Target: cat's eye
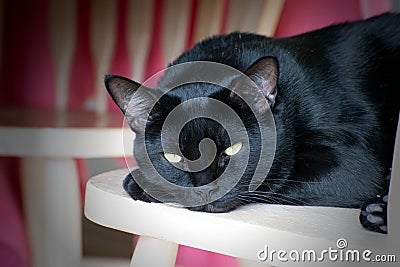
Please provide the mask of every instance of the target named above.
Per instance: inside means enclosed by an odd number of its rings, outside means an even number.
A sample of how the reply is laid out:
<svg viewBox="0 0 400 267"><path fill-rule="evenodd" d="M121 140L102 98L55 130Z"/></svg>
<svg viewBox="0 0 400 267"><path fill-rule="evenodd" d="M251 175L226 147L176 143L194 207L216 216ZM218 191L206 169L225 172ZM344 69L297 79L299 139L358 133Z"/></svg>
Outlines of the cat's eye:
<svg viewBox="0 0 400 267"><path fill-rule="evenodd" d="M230 156L237 154L241 149L242 147L242 142L239 142L235 144L234 145L229 147L224 151L225 153L226 154Z"/></svg>
<svg viewBox="0 0 400 267"><path fill-rule="evenodd" d="M182 159L182 157L178 155L170 153L164 153L164 156L166 160L172 163L176 163L181 161Z"/></svg>

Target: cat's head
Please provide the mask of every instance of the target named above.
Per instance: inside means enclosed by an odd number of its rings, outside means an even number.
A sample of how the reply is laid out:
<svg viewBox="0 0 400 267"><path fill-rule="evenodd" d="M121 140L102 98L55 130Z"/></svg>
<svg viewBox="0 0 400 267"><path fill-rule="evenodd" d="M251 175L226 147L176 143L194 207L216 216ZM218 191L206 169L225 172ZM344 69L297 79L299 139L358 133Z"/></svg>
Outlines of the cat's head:
<svg viewBox="0 0 400 267"><path fill-rule="evenodd" d="M149 162L144 159L146 154L152 165L162 177L171 183L185 187L196 187L208 185L209 189L202 197L206 203L190 209L214 212L225 212L252 200L244 196L249 190L249 183L259 161L261 142L260 127L257 117L266 115L275 104L277 93L278 67L277 62L273 57L258 59L245 73L251 80L252 84L242 82L231 78L233 91L218 85L200 82L194 82L177 86L167 91L162 87L168 84L173 84L175 79L179 79L179 73L166 73L156 88L145 88L140 84L123 77L112 75L107 75L105 81L106 87L115 102L124 114L130 127L136 134L134 156L144 177L151 183L152 178L150 174L146 175L146 170L150 169ZM208 202L221 185L215 182L226 170L229 165L233 174L242 173L238 183L227 193L217 200ZM213 119L203 115L210 111L214 115ZM230 108L234 113L224 111L224 105ZM245 102L239 95L246 95L249 100ZM235 118L239 118L242 124L238 123ZM249 158L244 156L247 151ZM222 102L222 108L217 104ZM243 140L244 135L249 137Z"/></svg>

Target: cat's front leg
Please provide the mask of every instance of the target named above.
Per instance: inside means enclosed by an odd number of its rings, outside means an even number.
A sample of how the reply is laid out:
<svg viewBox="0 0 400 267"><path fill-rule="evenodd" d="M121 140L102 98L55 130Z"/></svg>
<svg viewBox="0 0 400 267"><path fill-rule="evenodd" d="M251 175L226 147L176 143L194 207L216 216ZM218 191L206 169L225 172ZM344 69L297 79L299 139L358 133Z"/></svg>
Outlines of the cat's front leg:
<svg viewBox="0 0 400 267"><path fill-rule="evenodd" d="M123 187L126 192L135 200L139 200L147 202L160 202L150 196L138 185L133 177L134 176L142 175L142 174L137 168L127 175L123 181Z"/></svg>
<svg viewBox="0 0 400 267"><path fill-rule="evenodd" d="M387 184L387 188L385 193L381 195L377 195L375 198L370 200L363 204L359 218L361 223L363 227L371 231L387 234L387 217L388 195L388 190L389 186ZM386 178L389 185L390 180L390 173Z"/></svg>
<svg viewBox="0 0 400 267"><path fill-rule="evenodd" d="M387 233L387 208L388 194L384 195L379 195L374 199L365 203L361 208L360 221L363 227L371 231L382 233Z"/></svg>

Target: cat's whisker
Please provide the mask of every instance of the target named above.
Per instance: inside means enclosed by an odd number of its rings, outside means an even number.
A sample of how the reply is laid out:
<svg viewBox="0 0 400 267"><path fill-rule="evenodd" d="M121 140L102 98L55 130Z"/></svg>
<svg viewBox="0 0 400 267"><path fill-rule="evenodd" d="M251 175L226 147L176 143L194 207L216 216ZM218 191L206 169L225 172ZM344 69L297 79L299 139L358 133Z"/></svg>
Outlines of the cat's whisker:
<svg viewBox="0 0 400 267"><path fill-rule="evenodd" d="M288 201L293 200L292 202L296 204L296 205L303 204L303 205L307 203L306 202L298 198L292 197L284 194L276 193L271 193L275 196L278 196Z"/></svg>
<svg viewBox="0 0 400 267"><path fill-rule="evenodd" d="M290 204L297 205L301 204L305 204L304 202L299 199L295 198L285 195L277 193L271 192L270 192L266 194L265 192L249 192L249 193L245 195L251 197L255 197L259 199L264 200L270 198L278 199L279 200L288 202Z"/></svg>
<svg viewBox="0 0 400 267"><path fill-rule="evenodd" d="M293 180L277 179L269 179L266 181L284 181L288 183L295 183L310 184L319 184L322 182L320 181L299 181Z"/></svg>
<svg viewBox="0 0 400 267"><path fill-rule="evenodd" d="M273 203L277 203L276 198L275 198L271 196L265 196L267 195L261 196L254 196L248 195L244 198L254 203L260 202Z"/></svg>
<svg viewBox="0 0 400 267"><path fill-rule="evenodd" d="M319 184L323 182L319 181L303 181L289 180L285 179L271 178L273 179L267 178L269 179L265 179L265 182L278 181L282 181L287 183L291 183L308 184ZM239 183L237 184L252 185L259 185L258 181L257 183L252 181L249 183L244 182L246 181L238 181L244 183Z"/></svg>

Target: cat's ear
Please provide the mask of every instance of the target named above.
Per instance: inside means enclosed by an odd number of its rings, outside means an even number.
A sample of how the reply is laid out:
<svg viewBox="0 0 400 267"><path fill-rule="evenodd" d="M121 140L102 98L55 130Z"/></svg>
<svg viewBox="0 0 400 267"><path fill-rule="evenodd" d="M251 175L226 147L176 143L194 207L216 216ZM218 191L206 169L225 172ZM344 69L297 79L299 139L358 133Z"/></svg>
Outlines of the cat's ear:
<svg viewBox="0 0 400 267"><path fill-rule="evenodd" d="M129 125L134 132L143 132L145 128L149 112L153 107L157 100L156 89L145 88L140 84L124 77L113 75L106 75L104 82L107 89L113 100L121 110L125 116ZM138 90L141 86L142 88Z"/></svg>
<svg viewBox="0 0 400 267"><path fill-rule="evenodd" d="M260 59L254 63L251 67L246 70L245 74L255 83L262 94L266 99L271 109L274 105L277 94L278 70L278 65L277 60L273 57L266 57Z"/></svg>
<svg viewBox="0 0 400 267"><path fill-rule="evenodd" d="M277 93L278 71L278 65L277 60L273 57L266 57L258 60L251 66L246 70L245 74L253 81L257 88L252 88L243 84L238 84L239 90L250 98L252 105L254 105L255 109L262 113L268 109L274 106ZM268 106L264 103L266 99Z"/></svg>

